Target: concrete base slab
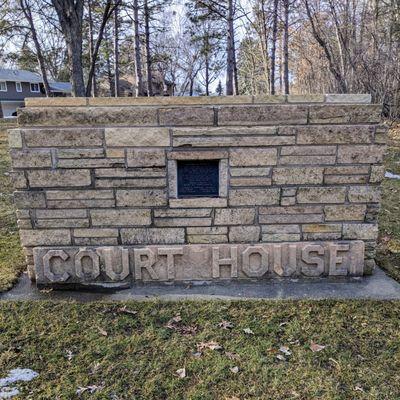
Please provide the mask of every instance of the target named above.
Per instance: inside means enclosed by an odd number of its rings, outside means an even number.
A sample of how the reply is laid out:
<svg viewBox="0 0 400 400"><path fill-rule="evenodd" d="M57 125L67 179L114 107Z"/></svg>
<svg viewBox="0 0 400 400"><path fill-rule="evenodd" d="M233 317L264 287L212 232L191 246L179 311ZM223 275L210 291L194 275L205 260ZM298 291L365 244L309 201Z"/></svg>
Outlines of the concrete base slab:
<svg viewBox="0 0 400 400"><path fill-rule="evenodd" d="M362 299L389 300L400 300L400 284L395 281L378 268L373 275L366 277L357 277L336 279L326 278L307 280L288 279L252 282L242 282L208 283L192 285L140 284L128 289L113 292L51 291L40 291L31 283L26 274L23 274L18 283L13 289L0 295L0 300L67 300L84 302L95 301L121 301L134 300L139 301L155 299L166 300L181 300L185 299L200 300L212 300L223 299L228 300L251 299Z"/></svg>

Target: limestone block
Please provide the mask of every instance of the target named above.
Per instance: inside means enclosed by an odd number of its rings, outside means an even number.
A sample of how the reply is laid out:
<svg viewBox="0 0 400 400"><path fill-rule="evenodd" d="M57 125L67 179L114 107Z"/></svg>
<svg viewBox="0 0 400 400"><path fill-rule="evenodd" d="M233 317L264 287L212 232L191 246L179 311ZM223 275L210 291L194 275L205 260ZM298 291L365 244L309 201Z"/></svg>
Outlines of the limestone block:
<svg viewBox="0 0 400 400"><path fill-rule="evenodd" d="M29 219L30 217L30 211L28 210L16 210L16 215L18 219Z"/></svg>
<svg viewBox="0 0 400 400"><path fill-rule="evenodd" d="M16 189L25 189L29 186L26 185L28 184L24 171L14 171L9 173L12 180L13 186Z"/></svg>
<svg viewBox="0 0 400 400"><path fill-rule="evenodd" d="M150 210L144 209L103 209L99 210L90 210L90 214L93 226L136 226L151 225L151 214Z"/></svg>
<svg viewBox="0 0 400 400"><path fill-rule="evenodd" d="M54 210L45 209L43 210L36 210L36 218L41 219L54 219L77 218L85 218L89 215L86 209L66 209L60 210L62 209Z"/></svg>
<svg viewBox="0 0 400 400"><path fill-rule="evenodd" d="M165 190L153 189L139 189L125 190L121 189L116 191L116 201L118 207L131 207L154 206L162 206L167 204L167 195Z"/></svg>
<svg viewBox="0 0 400 400"><path fill-rule="evenodd" d="M321 240L340 240L342 235L341 232L313 232L311 233L303 233L303 240L310 240L308 241L316 240L320 241Z"/></svg>
<svg viewBox="0 0 400 400"><path fill-rule="evenodd" d="M283 233L287 233L291 234L300 233L300 226L296 224L284 225L277 225L271 224L273 225L262 225L262 233L277 234Z"/></svg>
<svg viewBox="0 0 400 400"><path fill-rule="evenodd" d="M103 145L104 130L97 128L85 128L78 127L74 128L59 128L23 129L22 131L24 135L26 144L29 147L60 147L81 148L86 146L89 147L97 147Z"/></svg>
<svg viewBox="0 0 400 400"><path fill-rule="evenodd" d="M227 243L228 241L228 237L226 234L216 235L205 235L207 234L199 235L195 235L189 234L188 233L187 238L188 243L199 244L208 244Z"/></svg>
<svg viewBox="0 0 400 400"><path fill-rule="evenodd" d="M155 218L183 218L206 217L211 217L212 210L207 208L203 209L155 209L153 212Z"/></svg>
<svg viewBox="0 0 400 400"><path fill-rule="evenodd" d="M174 126L187 125L201 125L210 126L214 125L214 109L211 107L181 107L177 108L159 108L159 117L160 125Z"/></svg>
<svg viewBox="0 0 400 400"><path fill-rule="evenodd" d="M46 196L48 200L70 200L74 199L91 200L100 200L113 199L114 195L113 190L92 190L50 190L46 191Z"/></svg>
<svg viewBox="0 0 400 400"><path fill-rule="evenodd" d="M19 209L30 208L46 208L46 200L44 192L38 191L14 191L14 202L15 206Z"/></svg>
<svg viewBox="0 0 400 400"><path fill-rule="evenodd" d="M279 224L281 223L286 224L309 223L323 222L323 208L320 206L288 206L284 207L280 207L260 207L259 212L259 222L262 224Z"/></svg>
<svg viewBox="0 0 400 400"><path fill-rule="evenodd" d="M294 205L296 204L296 200L295 197L281 197L280 205L283 206L287 206Z"/></svg>
<svg viewBox="0 0 400 400"><path fill-rule="evenodd" d="M271 178L263 177L232 177L230 180L230 185L233 187L252 187L250 186L257 187L270 186L272 182Z"/></svg>
<svg viewBox="0 0 400 400"><path fill-rule="evenodd" d="M374 139L375 143L380 144L385 144L387 143L388 135L388 126L384 125L380 125L376 127L375 135Z"/></svg>
<svg viewBox="0 0 400 400"><path fill-rule="evenodd" d="M334 186L336 187L302 187L298 188L297 195L297 199L298 203L344 203L346 195L346 187Z"/></svg>
<svg viewBox="0 0 400 400"><path fill-rule="evenodd" d="M44 168L52 166L52 159L50 150L34 150L26 151L11 149L10 154L12 161L12 168Z"/></svg>
<svg viewBox="0 0 400 400"><path fill-rule="evenodd" d="M366 210L366 205L359 205L353 204L351 205L328 205L324 207L325 217L325 221L363 221L365 216Z"/></svg>
<svg viewBox="0 0 400 400"><path fill-rule="evenodd" d="M160 218L155 218L154 221L154 225L157 227L166 227L197 226L210 226L212 222L211 218Z"/></svg>
<svg viewBox="0 0 400 400"><path fill-rule="evenodd" d="M19 149L22 148L22 141L21 130L19 129L12 129L8 130L8 144L10 148L15 148Z"/></svg>
<svg viewBox="0 0 400 400"><path fill-rule="evenodd" d="M121 236L122 244L168 244L185 243L185 232L184 228L121 228Z"/></svg>
<svg viewBox="0 0 400 400"><path fill-rule="evenodd" d="M250 190L244 189L231 189L229 192L229 206L252 205L273 205L279 203L280 194L280 190L277 188L271 188L267 189L254 189Z"/></svg>
<svg viewBox="0 0 400 400"><path fill-rule="evenodd" d="M295 136L248 136L244 137L234 136L226 137L222 136L218 137L173 137L173 147L222 147L237 146L267 146L290 145L295 143Z"/></svg>
<svg viewBox="0 0 400 400"><path fill-rule="evenodd" d="M210 160L227 159L229 155L228 151L224 150L197 150L193 151L171 151L167 153L167 158L170 160Z"/></svg>
<svg viewBox="0 0 400 400"><path fill-rule="evenodd" d="M83 126L88 125L93 126L116 125L122 126L137 125L157 125L157 109L150 107L53 107L41 108L25 108L20 110L18 121L21 126L52 126L56 125L61 126Z"/></svg>
<svg viewBox="0 0 400 400"><path fill-rule="evenodd" d="M89 186L91 183L91 179L90 170L84 169L76 169L74 170L31 170L27 172L28 178L29 183L31 188L54 187L80 187Z"/></svg>
<svg viewBox="0 0 400 400"><path fill-rule="evenodd" d="M106 157L109 158L121 158L125 157L125 149L123 148L115 148L109 147L105 149L106 153Z"/></svg>
<svg viewBox="0 0 400 400"><path fill-rule="evenodd" d="M117 238L118 236L118 229L114 228L92 228L88 229L75 229L73 230L73 234L74 238L87 238L85 237L94 238L102 238L113 237Z"/></svg>
<svg viewBox="0 0 400 400"><path fill-rule="evenodd" d="M244 136L255 135L260 136L269 135L273 135L277 134L277 127L272 127L266 126L268 127L193 127L173 128L173 136L222 136L233 135Z"/></svg>
<svg viewBox="0 0 400 400"><path fill-rule="evenodd" d="M95 179L95 187L100 188L112 188L110 187L117 188L161 188L166 187L166 178L146 178L142 179L136 178L129 178L125 179L111 178L109 179L105 178Z"/></svg>
<svg viewBox="0 0 400 400"><path fill-rule="evenodd" d="M98 178L158 178L166 176L166 168L136 168L131 170L123 168L100 168L95 170L95 176Z"/></svg>
<svg viewBox="0 0 400 400"><path fill-rule="evenodd" d="M340 125L337 126L333 125L323 125L319 126L280 127L279 134L297 134L297 144L304 144L309 145L313 144L317 145L328 144L335 144L372 143L373 139L373 131L374 127L369 125L346 126Z"/></svg>
<svg viewBox="0 0 400 400"><path fill-rule="evenodd" d="M358 165L356 166L334 166L326 167L325 170L325 175L362 175L360 174L368 175L369 173L369 166L362 166Z"/></svg>
<svg viewBox="0 0 400 400"><path fill-rule="evenodd" d="M300 234L292 233L263 233L262 236L262 240L263 242L267 241L274 242L294 242L299 241L301 240L301 236Z"/></svg>
<svg viewBox="0 0 400 400"><path fill-rule="evenodd" d="M352 224L343 224L343 239L353 239L372 240L376 240L378 235L378 226L375 224L361 224L356 223Z"/></svg>
<svg viewBox="0 0 400 400"><path fill-rule="evenodd" d="M280 168L276 167L274 169L273 167L272 178L274 185L297 184L321 184L323 180L323 175L324 167L304 167L294 168L296 167Z"/></svg>
<svg viewBox="0 0 400 400"><path fill-rule="evenodd" d="M271 168L267 167L244 167L240 168L230 168L230 175L233 177L248 177L265 176L269 176L271 171Z"/></svg>
<svg viewBox="0 0 400 400"><path fill-rule="evenodd" d="M380 123L382 106L378 105L362 104L364 105L331 105L326 104L322 105L310 105L309 120L311 124L342 123L352 123L356 124L367 123Z"/></svg>
<svg viewBox="0 0 400 400"><path fill-rule="evenodd" d="M283 196L295 196L297 191L297 189L295 188L290 187L288 188L283 188L281 189L282 195Z"/></svg>
<svg viewBox="0 0 400 400"><path fill-rule="evenodd" d="M59 159L57 162L57 168L65 168L69 169L82 168L103 168L124 167L125 165L125 161L123 157L118 159L114 158L113 159L109 158L82 158L80 159Z"/></svg>
<svg viewBox="0 0 400 400"><path fill-rule="evenodd" d="M57 158L62 159L70 159L91 158L104 158L105 154L103 148L73 148L69 149L59 148L56 150ZM122 154L113 157L125 158L123 152ZM111 157L110 154L106 156Z"/></svg>
<svg viewBox="0 0 400 400"><path fill-rule="evenodd" d="M380 200L380 188L376 186L355 186L349 188L349 192L348 196L350 202L374 202L378 203Z"/></svg>
<svg viewBox="0 0 400 400"><path fill-rule="evenodd" d="M360 183L358 184L367 183L368 181L368 175L348 175L350 176L342 175L325 175L324 178L324 183L327 184L345 184Z"/></svg>
<svg viewBox="0 0 400 400"><path fill-rule="evenodd" d="M380 183L384 178L386 169L384 165L375 165L371 167L370 182L373 183Z"/></svg>
<svg viewBox="0 0 400 400"><path fill-rule="evenodd" d="M248 226L242 225L244 226L233 226L229 228L229 242L250 242L250 243L254 242L258 242L260 238L260 227L258 226Z"/></svg>
<svg viewBox="0 0 400 400"><path fill-rule="evenodd" d="M296 165L300 164L311 165L309 164L316 165L331 165L335 164L336 160L336 156L318 155L311 155L307 156L281 156L279 159L279 165Z"/></svg>
<svg viewBox="0 0 400 400"><path fill-rule="evenodd" d="M61 219L41 219L37 220L35 226L38 228L85 228L89 227L89 220L87 219L79 219L69 218L63 219L59 218Z"/></svg>
<svg viewBox="0 0 400 400"><path fill-rule="evenodd" d="M338 163L367 163L369 164L382 162L385 150L385 146L377 145L355 145L351 146L340 145L338 148Z"/></svg>
<svg viewBox="0 0 400 400"><path fill-rule="evenodd" d="M252 149L238 148L230 150L230 165L234 167L241 166L247 167L276 165L277 161L277 149Z"/></svg>
<svg viewBox="0 0 400 400"><path fill-rule="evenodd" d="M41 246L45 246L50 244L54 246L62 246L71 244L71 237L69 229L35 229L33 230L20 230L20 236L23 246L30 247Z"/></svg>
<svg viewBox="0 0 400 400"><path fill-rule="evenodd" d="M370 104L371 102L371 95L369 94L326 94L326 102L329 103L355 103L359 104L363 103L366 104Z"/></svg>
<svg viewBox="0 0 400 400"><path fill-rule="evenodd" d="M47 207L50 209L79 208L108 208L115 207L115 199L74 199L70 200L47 200Z"/></svg>
<svg viewBox="0 0 400 400"><path fill-rule="evenodd" d="M228 161L227 159L223 159L219 161L219 167L218 165L219 171L219 197L227 197L228 195Z"/></svg>
<svg viewBox="0 0 400 400"><path fill-rule="evenodd" d="M88 98L84 97L48 97L50 98L44 97L40 98L39 96L35 98L26 98L25 103L26 107L48 107L71 106L86 106L88 103Z"/></svg>
<svg viewBox="0 0 400 400"><path fill-rule="evenodd" d="M298 156L321 155L326 156L331 155L336 155L336 146L329 145L317 146L319 145L314 146L310 146L304 145L306 146L288 146L282 147L281 152L281 156Z"/></svg>
<svg viewBox="0 0 400 400"><path fill-rule="evenodd" d="M19 229L32 229L33 227L32 223L30 219L18 219L17 221L17 225Z"/></svg>
<svg viewBox="0 0 400 400"><path fill-rule="evenodd" d="M303 233L318 233L337 232L341 233L342 225L340 224L304 224L303 226L302 224L302 229Z"/></svg>
<svg viewBox="0 0 400 400"><path fill-rule="evenodd" d="M170 137L168 128L156 127L114 127L114 128L105 128L105 139L107 147L156 147L158 146L163 147L170 146Z"/></svg>
<svg viewBox="0 0 400 400"><path fill-rule="evenodd" d="M83 246L113 246L118 245L118 238L116 237L93 237L95 238L89 237L79 237L74 240L76 245Z"/></svg>
<svg viewBox="0 0 400 400"><path fill-rule="evenodd" d="M286 95L254 95L253 97L253 101L255 104L260 103L268 103L272 104L279 103L285 103L286 101Z"/></svg>
<svg viewBox="0 0 400 400"><path fill-rule="evenodd" d="M254 223L255 219L256 213L254 208L229 208L225 209L215 209L214 225L250 225Z"/></svg>
<svg viewBox="0 0 400 400"><path fill-rule="evenodd" d="M140 248L112 246L94 247L83 249L76 247L66 247L59 249L40 247L34 249L34 259L37 280L39 284L66 283L74 283L86 285L112 282L116 285L127 280L163 282L161 281L175 281L225 279L260 279L282 276L295 277L302 276L343 275L354 275L359 276L364 273L364 243L359 241L342 242L344 241L309 243L302 242L296 243L219 244L175 245L170 246L150 245Z"/></svg>
<svg viewBox="0 0 400 400"><path fill-rule="evenodd" d="M307 124L307 119L308 107L301 105L255 105L253 106L221 106L218 111L218 125L236 125L238 126L243 125L247 126L252 125L267 125L290 124Z"/></svg>
<svg viewBox="0 0 400 400"><path fill-rule="evenodd" d="M323 103L325 100L325 96L322 94L306 94L302 95L288 95L287 98L288 103Z"/></svg>
<svg viewBox="0 0 400 400"><path fill-rule="evenodd" d="M226 235L228 232L228 227L224 226L211 226L207 227L188 227L186 230L188 235Z"/></svg>
<svg viewBox="0 0 400 400"><path fill-rule="evenodd" d="M202 197L197 198L193 198L171 199L169 200L169 204L171 208L212 208L227 207L227 198L218 198Z"/></svg>

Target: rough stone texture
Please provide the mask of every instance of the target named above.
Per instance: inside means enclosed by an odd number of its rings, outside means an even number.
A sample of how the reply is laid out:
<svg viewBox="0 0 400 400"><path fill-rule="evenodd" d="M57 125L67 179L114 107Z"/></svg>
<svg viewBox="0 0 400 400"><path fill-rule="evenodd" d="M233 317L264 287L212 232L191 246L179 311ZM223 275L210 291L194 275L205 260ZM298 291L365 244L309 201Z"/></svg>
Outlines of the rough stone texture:
<svg viewBox="0 0 400 400"><path fill-rule="evenodd" d="M164 280L212 279L231 278L237 263L238 279L281 276L361 275L371 267L375 253L379 202L379 184L384 176L383 156L385 149L387 127L379 123L381 106L367 104L369 95L318 95L204 97L193 98L39 99L30 99L26 108L19 112L19 129L12 129L9 134L15 192L18 222L28 263L33 264L33 252L46 256L39 247L46 246L55 251L53 262L46 262L50 276L63 277L62 265L65 261L71 276L64 283L112 282L127 285L139 272L141 281L155 279L146 263L154 260L154 272ZM178 160L219 160L219 197L178 198ZM36 258L38 276L43 273L43 257ZM290 270L296 256L299 261L295 270ZM95 264L94 274L90 272L91 259Z"/></svg>
<svg viewBox="0 0 400 400"><path fill-rule="evenodd" d="M71 284L94 285L104 283L122 284L127 281L181 281L225 279L259 279L275 277L283 277L356 276L362 275L364 264L364 243L359 240L349 242L314 242L242 244L201 244L181 245L177 243L169 246L149 245L140 248L134 247L65 247L61 249L38 247L34 249L34 257L36 277L39 284Z"/></svg>

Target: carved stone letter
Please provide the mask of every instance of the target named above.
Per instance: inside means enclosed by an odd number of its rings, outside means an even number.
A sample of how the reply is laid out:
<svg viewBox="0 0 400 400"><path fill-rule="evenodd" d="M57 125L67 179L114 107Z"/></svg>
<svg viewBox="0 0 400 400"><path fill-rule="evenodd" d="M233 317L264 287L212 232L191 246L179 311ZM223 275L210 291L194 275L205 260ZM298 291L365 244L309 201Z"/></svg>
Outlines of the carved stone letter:
<svg viewBox="0 0 400 400"><path fill-rule="evenodd" d="M64 271L64 273L60 276L53 273L51 269L50 260L53 258L58 257L65 261L67 260L69 256L68 255L65 251L61 250L49 250L43 257L43 270L44 276L52 282L56 282L59 281L63 282L67 280L70 276L68 272Z"/></svg>
<svg viewBox="0 0 400 400"><path fill-rule="evenodd" d="M337 245L335 244L330 244L329 247L329 275L335 276L342 275L346 275L348 274L348 270L347 266L342 266L342 268L337 268L337 265L343 263L343 257L339 257L337 254L338 251L349 251L350 249L350 245L348 244Z"/></svg>
<svg viewBox="0 0 400 400"><path fill-rule="evenodd" d="M100 274L100 261L98 256L95 251L91 250L82 249L75 255L74 264L75 264L76 276L83 279L87 278L92 279L96 279ZM82 263L82 259L86 257L90 258L92 263L92 267L89 276L86 276Z"/></svg>
<svg viewBox="0 0 400 400"><path fill-rule="evenodd" d="M166 255L167 257L167 280L171 280L175 279L175 270L174 259L174 255L183 255L183 249L184 248L181 247L177 248L161 248L157 249L158 255Z"/></svg>
<svg viewBox="0 0 400 400"><path fill-rule="evenodd" d="M104 258L105 266L105 271L108 277L114 281L121 281L125 279L129 275L130 271L129 266L129 253L128 249L110 248L101 249ZM121 261L120 268L120 272L116 272L115 265ZM121 258L117 257L119 256L114 253L119 250L121 251Z"/></svg>
<svg viewBox="0 0 400 400"><path fill-rule="evenodd" d="M268 253L260 246L249 246L242 254L242 269L245 274L250 277L254 277L255 278L263 276L268 270ZM255 265L250 263L250 257L252 254L256 254L260 255L260 261L259 265Z"/></svg>
<svg viewBox="0 0 400 400"><path fill-rule="evenodd" d="M314 265L313 267L307 266L302 266L302 273L307 276L313 276L311 277L320 276L324 271L324 257L313 257L309 254L315 252L320 256L324 256L324 248L320 245L314 245L310 244L305 246L302 250L302 259L305 263L309 264Z"/></svg>
<svg viewBox="0 0 400 400"><path fill-rule="evenodd" d="M212 274L213 278L220 278L220 265L231 265L231 278L238 278L238 250L237 246L233 246L230 248L231 258L220 259L219 254L219 247L212 247Z"/></svg>
<svg viewBox="0 0 400 400"><path fill-rule="evenodd" d="M280 276L290 276L297 271L297 244L284 244L282 245L273 245L274 257L274 265L273 263L274 272Z"/></svg>
<svg viewBox="0 0 400 400"><path fill-rule="evenodd" d="M157 280L159 279L156 273L152 267L155 262L155 254L151 249L147 248L140 249L134 249L135 275L135 280L142 280L142 269L145 268L153 280ZM145 259L141 258L145 256Z"/></svg>

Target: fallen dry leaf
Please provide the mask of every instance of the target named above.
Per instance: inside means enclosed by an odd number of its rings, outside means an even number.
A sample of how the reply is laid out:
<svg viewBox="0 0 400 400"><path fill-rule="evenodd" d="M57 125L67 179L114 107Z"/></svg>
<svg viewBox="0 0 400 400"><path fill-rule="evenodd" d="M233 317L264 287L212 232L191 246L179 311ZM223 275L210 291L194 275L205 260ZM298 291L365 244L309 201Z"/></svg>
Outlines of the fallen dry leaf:
<svg viewBox="0 0 400 400"><path fill-rule="evenodd" d="M312 352L317 352L321 351L327 347L323 345L320 345L312 341L311 340L310 348Z"/></svg>
<svg viewBox="0 0 400 400"><path fill-rule="evenodd" d="M100 386L94 385L90 385L86 387L78 387L77 391L76 389L76 394L78 395L82 394L87 391L92 394L97 391L102 389L104 387Z"/></svg>
<svg viewBox="0 0 400 400"><path fill-rule="evenodd" d="M357 391L365 392L364 391L364 390L360 385L356 385L354 390Z"/></svg>
<svg viewBox="0 0 400 400"><path fill-rule="evenodd" d="M231 360L237 360L241 357L238 354L230 352L225 352L225 355Z"/></svg>
<svg viewBox="0 0 400 400"><path fill-rule="evenodd" d="M237 374L239 372L239 368L236 366L231 368L230 367L230 371L235 374Z"/></svg>
<svg viewBox="0 0 400 400"><path fill-rule="evenodd" d="M197 350L200 352L205 349L216 350L220 350L223 348L217 342L211 341L209 342L202 342L197 344Z"/></svg>
<svg viewBox="0 0 400 400"><path fill-rule="evenodd" d="M117 313L123 314L136 315L137 313L137 311L128 309L126 306L122 307L117 309Z"/></svg>
<svg viewBox="0 0 400 400"><path fill-rule="evenodd" d="M108 336L108 335L107 331L106 331L100 327L97 327L98 330L100 334L104 336Z"/></svg>
<svg viewBox="0 0 400 400"><path fill-rule="evenodd" d="M167 328L175 331L183 335L192 335L196 333L198 329L197 326L188 326L182 325L179 323L183 320L182 319L179 314L169 320L165 326Z"/></svg>
<svg viewBox="0 0 400 400"><path fill-rule="evenodd" d="M275 357L279 360L282 361L286 361L286 359L283 355L279 354Z"/></svg>
<svg viewBox="0 0 400 400"><path fill-rule="evenodd" d="M185 378L186 376L186 369L184 368L180 368L182 369L178 369L176 372L176 375L181 379Z"/></svg>
<svg viewBox="0 0 400 400"><path fill-rule="evenodd" d="M73 352L70 350L66 350L66 357L70 362L74 356Z"/></svg>
<svg viewBox="0 0 400 400"><path fill-rule="evenodd" d="M281 346L279 349L279 351L288 356L290 356L292 354L288 347L284 346Z"/></svg>
<svg viewBox="0 0 400 400"><path fill-rule="evenodd" d="M254 335L254 333L250 328L247 328L243 329L244 333Z"/></svg>
<svg viewBox="0 0 400 400"><path fill-rule="evenodd" d="M225 330L231 329L235 326L234 325L232 322L223 320L223 321L218 324L218 328L219 327L223 329L227 329Z"/></svg>

